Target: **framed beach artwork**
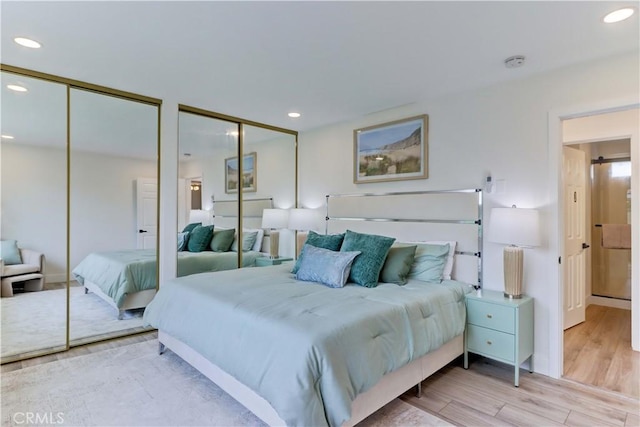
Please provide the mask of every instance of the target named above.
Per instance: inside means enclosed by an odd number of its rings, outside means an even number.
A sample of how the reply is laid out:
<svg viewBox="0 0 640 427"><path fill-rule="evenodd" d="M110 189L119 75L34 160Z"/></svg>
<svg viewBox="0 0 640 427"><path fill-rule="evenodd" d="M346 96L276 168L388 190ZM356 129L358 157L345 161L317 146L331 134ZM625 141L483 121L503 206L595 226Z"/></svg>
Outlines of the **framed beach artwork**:
<svg viewBox="0 0 640 427"><path fill-rule="evenodd" d="M418 116L354 130L354 184L362 183L379 182L399 180L424 179L428 177L428 115Z"/></svg>
<svg viewBox="0 0 640 427"><path fill-rule="evenodd" d="M257 184L257 162L256 153L254 152L243 155L242 169L243 167L242 174L239 174L238 157L233 157L225 159L225 193L237 193L238 191L240 180L242 183L242 188L243 192L256 192Z"/></svg>

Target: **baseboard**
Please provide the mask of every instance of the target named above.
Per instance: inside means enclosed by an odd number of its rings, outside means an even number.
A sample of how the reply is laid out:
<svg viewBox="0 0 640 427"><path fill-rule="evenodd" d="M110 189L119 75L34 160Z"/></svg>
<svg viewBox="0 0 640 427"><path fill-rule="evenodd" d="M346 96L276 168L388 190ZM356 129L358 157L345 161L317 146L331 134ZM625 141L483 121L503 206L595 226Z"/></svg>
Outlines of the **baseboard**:
<svg viewBox="0 0 640 427"><path fill-rule="evenodd" d="M600 297L591 295L587 297L586 304L588 305L596 305L622 309L631 310L631 301L613 298Z"/></svg>
<svg viewBox="0 0 640 427"><path fill-rule="evenodd" d="M67 281L67 277L65 273L61 273L57 274L46 274L45 277L45 283L62 283Z"/></svg>

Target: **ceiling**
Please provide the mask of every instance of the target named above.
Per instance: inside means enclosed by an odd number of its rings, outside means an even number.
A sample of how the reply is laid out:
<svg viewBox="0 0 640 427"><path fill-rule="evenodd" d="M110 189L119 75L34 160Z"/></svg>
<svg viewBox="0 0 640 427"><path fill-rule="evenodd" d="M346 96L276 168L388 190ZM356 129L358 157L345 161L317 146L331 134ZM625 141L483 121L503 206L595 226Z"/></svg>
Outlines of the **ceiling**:
<svg viewBox="0 0 640 427"><path fill-rule="evenodd" d="M1 63L26 68L231 115L286 128L303 131L360 117L374 112L528 76L572 64L639 50L639 14L621 23L606 26L601 20L608 11L639 2L598 1L406 2L170 2L154 1L132 2L23 2L1 1ZM42 49L27 49L11 41L16 36L30 37L42 43ZM506 69L503 59L517 54L527 56L524 68ZM291 120L286 113L299 110L303 117Z"/></svg>

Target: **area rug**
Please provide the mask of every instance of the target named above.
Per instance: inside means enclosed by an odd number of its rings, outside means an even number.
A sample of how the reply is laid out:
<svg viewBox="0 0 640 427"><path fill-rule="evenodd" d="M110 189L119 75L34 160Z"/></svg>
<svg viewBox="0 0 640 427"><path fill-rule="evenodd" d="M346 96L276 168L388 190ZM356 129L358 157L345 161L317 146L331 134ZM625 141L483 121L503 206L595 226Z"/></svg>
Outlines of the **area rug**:
<svg viewBox="0 0 640 427"><path fill-rule="evenodd" d="M1 402L2 425L19 425L27 414L39 415L42 419L47 417L61 425L80 426L264 426L263 422L192 367L170 351L166 351L161 357L157 353L157 341L152 340L110 349L94 353L28 367L1 375ZM396 399L359 424L363 426L451 426L451 424Z"/></svg>
<svg viewBox="0 0 640 427"><path fill-rule="evenodd" d="M2 357L29 352L34 350L66 345L66 289L56 289L37 292L17 293L12 297L0 298L1 334L1 349L0 353ZM111 306L93 293L85 294L82 286L71 286L70 291L70 341L81 341L89 337L98 337L120 331L142 328L142 310L127 311L123 320L117 320L117 311Z"/></svg>

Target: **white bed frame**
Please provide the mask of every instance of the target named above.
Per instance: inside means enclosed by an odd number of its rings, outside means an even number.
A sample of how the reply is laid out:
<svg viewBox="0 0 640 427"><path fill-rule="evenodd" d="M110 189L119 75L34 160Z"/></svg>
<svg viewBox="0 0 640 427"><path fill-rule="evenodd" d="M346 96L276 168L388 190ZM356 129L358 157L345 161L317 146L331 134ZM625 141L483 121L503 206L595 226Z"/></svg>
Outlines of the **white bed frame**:
<svg viewBox="0 0 640 427"><path fill-rule="evenodd" d="M352 414L351 419L344 423L344 427L353 426L414 386L418 386L418 391L422 381L463 354L463 333L435 350L384 376L376 385L366 392L358 395L352 404ZM262 397L227 373L186 344L163 331L158 330L159 350L160 355L168 348L187 362L270 426L282 426L286 425L269 403Z"/></svg>
<svg viewBox="0 0 640 427"><path fill-rule="evenodd" d="M122 320L124 316L124 311L127 310L146 307L156 294L156 289L150 289L128 294L126 296L122 306L118 307L112 298L104 293L97 284L85 279L84 284L85 294L91 291L117 310L118 312L118 320Z"/></svg>

